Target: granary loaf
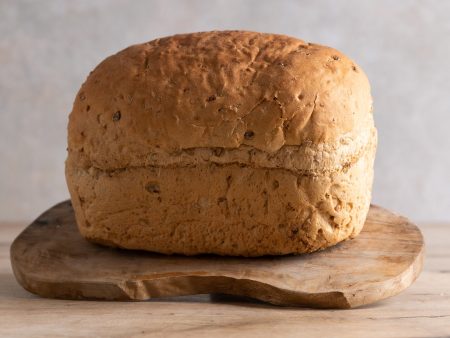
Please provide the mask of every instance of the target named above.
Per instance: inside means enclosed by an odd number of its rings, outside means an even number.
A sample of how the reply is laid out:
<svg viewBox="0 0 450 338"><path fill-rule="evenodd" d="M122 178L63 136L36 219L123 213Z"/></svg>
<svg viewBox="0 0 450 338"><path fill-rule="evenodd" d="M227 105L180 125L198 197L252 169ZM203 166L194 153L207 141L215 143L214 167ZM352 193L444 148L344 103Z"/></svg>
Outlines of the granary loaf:
<svg viewBox="0 0 450 338"><path fill-rule="evenodd" d="M357 235L361 231L369 208L377 137L374 125L369 82L361 68L337 50L286 36L240 31L215 31L172 36L129 47L107 58L93 70L77 94L68 124L68 157L66 161L66 177L79 230L89 241L129 249L140 249L169 254L177 253L188 255L211 253L223 255L252 256L306 253L325 248Z"/></svg>

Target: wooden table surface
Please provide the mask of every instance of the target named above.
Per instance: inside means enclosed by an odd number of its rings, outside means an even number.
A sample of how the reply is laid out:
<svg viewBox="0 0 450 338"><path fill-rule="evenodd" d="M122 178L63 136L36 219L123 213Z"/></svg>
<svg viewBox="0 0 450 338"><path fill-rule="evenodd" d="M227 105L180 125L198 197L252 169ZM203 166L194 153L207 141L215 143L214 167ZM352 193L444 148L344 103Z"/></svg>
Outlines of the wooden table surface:
<svg viewBox="0 0 450 338"><path fill-rule="evenodd" d="M203 295L142 302L117 302L73 301L42 299L22 289L15 280L10 267L9 254L10 244L26 224L0 223L0 337L32 336L37 337L83 336L108 337L141 337L145 336L164 337L176 336L185 337L304 337L450 337L450 224L424 224L420 227L424 235L426 243L426 254L424 270L418 280L402 294L370 306L349 310L316 310L300 308L282 308L236 297Z"/></svg>

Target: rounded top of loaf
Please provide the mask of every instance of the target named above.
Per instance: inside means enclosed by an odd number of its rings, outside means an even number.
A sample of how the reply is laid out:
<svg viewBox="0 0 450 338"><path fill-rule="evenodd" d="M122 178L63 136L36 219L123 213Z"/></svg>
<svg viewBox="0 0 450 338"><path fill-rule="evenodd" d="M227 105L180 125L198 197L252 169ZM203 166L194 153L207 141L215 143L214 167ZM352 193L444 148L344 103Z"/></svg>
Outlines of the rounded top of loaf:
<svg viewBox="0 0 450 338"><path fill-rule="evenodd" d="M194 148L221 148L234 149L244 145L269 153L276 152L285 146L328 144L338 144L343 137L352 140L373 128L372 102L368 80L359 66L335 49L305 42L288 36L241 31L215 31L199 33L176 35L129 47L107 58L92 71L78 93L69 120L69 153L76 153L90 163L103 168L122 168L155 152L175 153L180 150Z"/></svg>

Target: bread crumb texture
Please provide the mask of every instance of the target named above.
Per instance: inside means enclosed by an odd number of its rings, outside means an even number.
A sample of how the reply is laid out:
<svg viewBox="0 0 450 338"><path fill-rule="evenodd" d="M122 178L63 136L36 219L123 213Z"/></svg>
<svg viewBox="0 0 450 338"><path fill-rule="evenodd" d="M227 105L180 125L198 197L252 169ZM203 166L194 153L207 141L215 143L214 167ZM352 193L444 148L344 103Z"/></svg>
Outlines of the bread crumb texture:
<svg viewBox="0 0 450 338"><path fill-rule="evenodd" d="M274 255L311 252L331 246L360 232L369 208L377 138L373 120L369 83L363 71L351 60L336 50L285 36L239 31L216 31L172 36L133 46L107 58L91 72L77 95L69 120L66 177L81 234L91 241L129 249L141 249L169 254L178 253L189 255L204 253L244 256Z"/></svg>

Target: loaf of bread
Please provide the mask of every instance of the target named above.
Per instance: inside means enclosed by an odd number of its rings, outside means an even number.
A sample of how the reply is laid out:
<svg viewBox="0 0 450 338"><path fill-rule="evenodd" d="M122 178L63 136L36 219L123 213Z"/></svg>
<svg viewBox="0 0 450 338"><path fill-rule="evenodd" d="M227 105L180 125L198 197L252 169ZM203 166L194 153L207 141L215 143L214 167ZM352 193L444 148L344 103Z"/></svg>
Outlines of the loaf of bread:
<svg viewBox="0 0 450 338"><path fill-rule="evenodd" d="M90 74L78 93L69 119L66 176L79 230L87 240L106 245L130 249L142 249L160 253L193 255L204 253L240 256L276 255L306 253L325 248L357 235L363 227L370 203L376 140L369 83L361 68L337 50L285 36L241 31L216 31L172 36L129 47L105 59Z"/></svg>

